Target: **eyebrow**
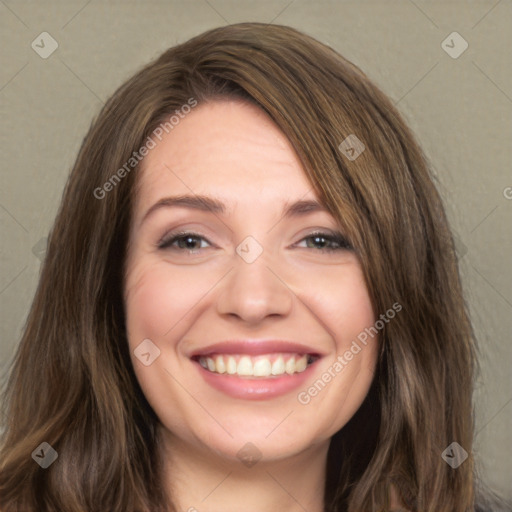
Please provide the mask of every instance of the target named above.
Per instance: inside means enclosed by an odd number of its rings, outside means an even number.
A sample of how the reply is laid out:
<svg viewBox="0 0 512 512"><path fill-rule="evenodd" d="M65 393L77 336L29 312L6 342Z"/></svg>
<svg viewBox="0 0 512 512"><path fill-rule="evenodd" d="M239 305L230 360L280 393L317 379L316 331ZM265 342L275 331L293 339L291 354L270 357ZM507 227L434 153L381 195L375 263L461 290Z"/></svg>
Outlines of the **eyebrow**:
<svg viewBox="0 0 512 512"><path fill-rule="evenodd" d="M208 211L219 214L226 214L227 209L225 204L219 200L205 195L179 195L175 196L165 197L159 200L148 209L141 220L141 224L154 212L162 208L179 207L202 211ZM295 202L286 201L281 216L284 218L298 217L306 215L313 212L329 212L322 204L315 200L299 200Z"/></svg>

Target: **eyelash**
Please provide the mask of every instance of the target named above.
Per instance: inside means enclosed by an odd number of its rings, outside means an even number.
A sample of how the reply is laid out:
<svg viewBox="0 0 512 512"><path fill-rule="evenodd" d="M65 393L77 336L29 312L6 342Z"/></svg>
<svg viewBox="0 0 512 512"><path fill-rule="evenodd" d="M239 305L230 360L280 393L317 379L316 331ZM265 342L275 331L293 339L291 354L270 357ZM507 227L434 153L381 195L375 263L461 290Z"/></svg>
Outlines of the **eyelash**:
<svg viewBox="0 0 512 512"><path fill-rule="evenodd" d="M331 233L333 234L317 231L300 240L301 242L308 239L321 238L325 239L331 243L337 244L339 247L331 248L322 248L316 250L327 253L334 253L343 250L352 250L352 246L341 233L337 232ZM189 238L201 239L209 243L207 239L197 233L189 231L181 231L167 234L156 246L160 249L181 249L171 246L177 241ZM189 253L197 253L198 249L188 249Z"/></svg>

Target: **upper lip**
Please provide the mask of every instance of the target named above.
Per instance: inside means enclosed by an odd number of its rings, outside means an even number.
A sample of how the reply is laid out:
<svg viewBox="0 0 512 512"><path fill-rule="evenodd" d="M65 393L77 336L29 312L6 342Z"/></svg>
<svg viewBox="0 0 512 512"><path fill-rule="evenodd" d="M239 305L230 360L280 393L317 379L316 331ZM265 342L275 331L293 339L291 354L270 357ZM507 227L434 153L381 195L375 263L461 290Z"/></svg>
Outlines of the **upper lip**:
<svg viewBox="0 0 512 512"><path fill-rule="evenodd" d="M274 353L291 353L315 355L319 357L325 355L317 349L304 344L291 341L279 340L228 340L211 344L202 348L197 349L191 352L189 357L194 357L205 356L216 353L223 354L237 354L260 355Z"/></svg>

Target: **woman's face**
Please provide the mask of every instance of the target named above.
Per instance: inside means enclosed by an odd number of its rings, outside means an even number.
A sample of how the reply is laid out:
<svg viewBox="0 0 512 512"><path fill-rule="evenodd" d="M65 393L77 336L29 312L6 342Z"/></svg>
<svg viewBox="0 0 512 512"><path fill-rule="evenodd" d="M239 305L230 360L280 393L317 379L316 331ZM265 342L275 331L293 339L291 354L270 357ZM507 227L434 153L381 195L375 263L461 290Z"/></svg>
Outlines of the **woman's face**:
<svg viewBox="0 0 512 512"><path fill-rule="evenodd" d="M361 335L376 322L360 265L355 253L336 237L340 227L328 211L298 201L319 201L286 137L261 110L237 101L217 101L195 107L145 156L133 214L125 281L125 305L131 358L141 388L168 434L178 442L232 459L278 459L296 454L315 444L324 444L352 417L369 391L378 352L378 338ZM198 198L202 195L216 204L215 208Z"/></svg>

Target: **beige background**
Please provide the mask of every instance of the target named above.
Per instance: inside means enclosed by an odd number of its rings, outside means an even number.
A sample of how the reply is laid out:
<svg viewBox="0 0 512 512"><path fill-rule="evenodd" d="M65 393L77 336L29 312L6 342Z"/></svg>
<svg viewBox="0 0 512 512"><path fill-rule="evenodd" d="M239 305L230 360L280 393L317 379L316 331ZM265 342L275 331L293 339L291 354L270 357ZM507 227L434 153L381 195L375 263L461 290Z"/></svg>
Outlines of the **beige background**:
<svg viewBox="0 0 512 512"><path fill-rule="evenodd" d="M511 234L512 191L511 152L512 88L511 84L512 8L511 0L453 1L398 0L374 2L364 1L260 0L123 1L87 0L36 1L0 0L1 55L0 92L2 166L0 200L1 252L0 294L1 314L0 369L3 375L16 347L36 285L46 236L53 222L66 178L91 120L111 93L135 71L169 47L209 28L242 21L271 22L294 26L328 44L361 67L395 102L419 138L434 167L458 243L461 271L481 348L483 371L476 391L477 419L476 454L481 460L483 474L494 487L509 497L512 471L512 378L510 367L512 360L512 279L509 265L512 253ZM57 41L58 49L45 60L30 45L42 32L47 32ZM441 43L456 30L470 46L457 58L449 57ZM454 52L462 47L452 36L445 44Z"/></svg>

